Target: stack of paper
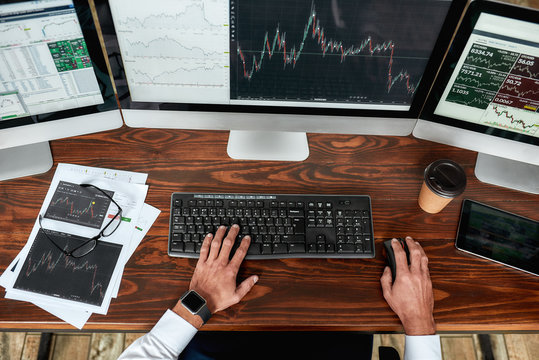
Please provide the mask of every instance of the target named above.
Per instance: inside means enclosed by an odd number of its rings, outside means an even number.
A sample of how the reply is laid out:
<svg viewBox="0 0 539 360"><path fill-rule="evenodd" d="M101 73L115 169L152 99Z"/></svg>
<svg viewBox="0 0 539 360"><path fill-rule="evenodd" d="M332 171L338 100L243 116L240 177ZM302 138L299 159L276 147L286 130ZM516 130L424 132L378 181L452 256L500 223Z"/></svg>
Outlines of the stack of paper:
<svg viewBox="0 0 539 360"><path fill-rule="evenodd" d="M147 174L65 164L59 164L26 245L0 277L0 285L6 288L6 298L31 302L76 327L81 329L93 313L106 314L112 298L117 297L125 265L161 211L144 203L148 188L146 184ZM95 249L80 258L65 255L103 231L104 237L99 238ZM115 218L118 208L114 201L122 208L122 215ZM113 201L94 187L101 189L111 197ZM91 184L91 187L81 187L80 184Z"/></svg>

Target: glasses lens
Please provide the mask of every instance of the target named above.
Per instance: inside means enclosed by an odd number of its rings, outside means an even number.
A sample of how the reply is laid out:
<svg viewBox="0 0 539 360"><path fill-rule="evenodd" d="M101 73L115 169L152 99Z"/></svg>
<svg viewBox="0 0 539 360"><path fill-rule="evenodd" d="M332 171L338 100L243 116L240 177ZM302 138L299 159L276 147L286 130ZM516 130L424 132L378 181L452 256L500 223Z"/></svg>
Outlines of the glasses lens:
<svg viewBox="0 0 539 360"><path fill-rule="evenodd" d="M106 237L111 235L117 230L121 223L121 218L122 212L120 211L116 217L112 219L111 220L109 224L103 229L102 236Z"/></svg>
<svg viewBox="0 0 539 360"><path fill-rule="evenodd" d="M77 257L82 257L94 250L97 244L97 239L93 238L88 241L72 251L70 256Z"/></svg>

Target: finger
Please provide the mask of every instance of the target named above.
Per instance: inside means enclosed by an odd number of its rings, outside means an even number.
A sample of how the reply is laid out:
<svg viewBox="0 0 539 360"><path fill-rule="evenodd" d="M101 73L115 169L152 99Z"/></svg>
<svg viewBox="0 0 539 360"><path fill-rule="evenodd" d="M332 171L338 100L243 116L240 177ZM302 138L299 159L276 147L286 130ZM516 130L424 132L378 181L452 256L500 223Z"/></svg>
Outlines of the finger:
<svg viewBox="0 0 539 360"><path fill-rule="evenodd" d="M419 243L415 242L412 237L408 236L407 236L405 240L408 247L409 252L410 256L410 270L413 272L420 272L421 270L421 260L422 254L421 252Z"/></svg>
<svg viewBox="0 0 539 360"><path fill-rule="evenodd" d="M387 300L390 296L391 298L392 286L392 280L391 269L387 266L386 266L382 275L380 279L380 282L382 287L384 298Z"/></svg>
<svg viewBox="0 0 539 360"><path fill-rule="evenodd" d="M395 260L396 264L396 268L397 274L402 274L408 271L409 271L406 254L405 251L399 241L395 239L392 239L392 243L391 244L394 251Z"/></svg>
<svg viewBox="0 0 539 360"><path fill-rule="evenodd" d="M251 242L251 240L250 236L245 236L242 240L240 245L237 249L233 257L230 262L230 266L237 272L246 255Z"/></svg>
<svg viewBox="0 0 539 360"><path fill-rule="evenodd" d="M209 233L208 233L204 239L200 250L199 261L203 262L207 260L210 248L210 244L211 244L213 238L213 234Z"/></svg>
<svg viewBox="0 0 539 360"><path fill-rule="evenodd" d="M236 294L238 303L248 292L249 292L259 279L257 275L253 275L248 278L241 283L236 289Z"/></svg>
<svg viewBox="0 0 539 360"><path fill-rule="evenodd" d="M228 263L230 255L231 250L235 242L235 240L239 232L239 227L236 223L230 227L227 235L223 242L220 254L219 255L219 261L223 261L224 263Z"/></svg>
<svg viewBox="0 0 539 360"><path fill-rule="evenodd" d="M430 273L428 265L428 259L425 255L421 260L421 273L425 276L430 279Z"/></svg>
<svg viewBox="0 0 539 360"><path fill-rule="evenodd" d="M224 226L220 226L216 232L216 233L211 243L210 250L208 257L208 260L215 260L218 256L220 251L221 245L222 240L226 231L226 227Z"/></svg>
<svg viewBox="0 0 539 360"><path fill-rule="evenodd" d="M428 265L429 260L424 250L421 245L417 242L416 243L418 246L421 253L421 262L420 260L421 266L421 272L425 275L427 275L430 279L430 275Z"/></svg>

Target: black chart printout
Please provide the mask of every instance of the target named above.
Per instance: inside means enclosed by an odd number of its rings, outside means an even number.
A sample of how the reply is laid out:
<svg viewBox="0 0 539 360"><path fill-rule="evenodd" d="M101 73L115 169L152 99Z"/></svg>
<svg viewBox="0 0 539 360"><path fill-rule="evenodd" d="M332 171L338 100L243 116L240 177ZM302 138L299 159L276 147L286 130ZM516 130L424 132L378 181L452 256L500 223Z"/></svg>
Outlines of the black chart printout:
<svg viewBox="0 0 539 360"><path fill-rule="evenodd" d="M79 185L64 181L60 181L55 191L45 214L45 218L81 225L97 229L100 229L106 216L111 200L99 191L89 187L84 188ZM111 198L115 192L104 190Z"/></svg>
<svg viewBox="0 0 539 360"><path fill-rule="evenodd" d="M13 287L17 289L98 306L101 306L121 251L123 246L103 241L99 241L95 249L87 255L81 258L69 257L57 249L43 233L44 230L40 230L37 235ZM50 237L66 250L74 249L88 239L73 235L45 230Z"/></svg>

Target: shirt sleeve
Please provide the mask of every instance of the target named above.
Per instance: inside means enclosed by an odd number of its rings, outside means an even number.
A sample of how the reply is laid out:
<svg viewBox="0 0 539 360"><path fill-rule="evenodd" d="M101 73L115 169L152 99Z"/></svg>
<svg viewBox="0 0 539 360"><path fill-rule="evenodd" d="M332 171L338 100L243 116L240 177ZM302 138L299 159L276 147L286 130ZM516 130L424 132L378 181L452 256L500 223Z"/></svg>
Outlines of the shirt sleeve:
<svg viewBox="0 0 539 360"><path fill-rule="evenodd" d="M405 349L404 360L442 360L441 351L440 339L439 335L413 336L409 336L405 335Z"/></svg>
<svg viewBox="0 0 539 360"><path fill-rule="evenodd" d="M171 310L168 309L151 331L135 341L121 354L118 360L151 359L167 359L176 360L185 347L187 346L198 330L185 320Z"/></svg>

